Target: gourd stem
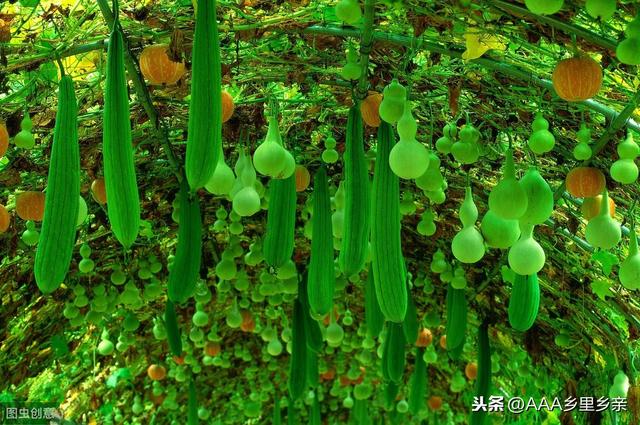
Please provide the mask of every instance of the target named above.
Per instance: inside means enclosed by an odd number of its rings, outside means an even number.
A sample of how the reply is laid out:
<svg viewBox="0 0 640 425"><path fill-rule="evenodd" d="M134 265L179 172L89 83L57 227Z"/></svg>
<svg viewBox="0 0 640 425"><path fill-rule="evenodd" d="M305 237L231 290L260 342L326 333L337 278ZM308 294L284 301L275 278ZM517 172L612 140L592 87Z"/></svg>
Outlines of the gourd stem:
<svg viewBox="0 0 640 425"><path fill-rule="evenodd" d="M513 158L513 151L510 147L506 153L506 159L504 167L504 174L503 178L506 179L514 179L516 178L515 173L515 166Z"/></svg>
<svg viewBox="0 0 640 425"><path fill-rule="evenodd" d="M608 191L605 187L603 194L601 204L602 206L601 211L599 215L605 217L609 216L610 210L608 192Z"/></svg>
<svg viewBox="0 0 640 425"><path fill-rule="evenodd" d="M63 63L60 57L58 56L56 59L56 61L60 71L60 74L61 78L65 76L65 71Z"/></svg>

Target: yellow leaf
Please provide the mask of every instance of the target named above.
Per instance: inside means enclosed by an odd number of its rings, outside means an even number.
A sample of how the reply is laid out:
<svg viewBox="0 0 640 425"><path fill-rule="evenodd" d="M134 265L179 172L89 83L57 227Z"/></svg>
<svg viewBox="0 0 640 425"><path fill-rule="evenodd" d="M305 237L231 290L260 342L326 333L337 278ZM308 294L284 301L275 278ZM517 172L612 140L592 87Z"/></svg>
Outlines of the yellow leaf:
<svg viewBox="0 0 640 425"><path fill-rule="evenodd" d="M471 60L479 58L485 54L489 50L504 50L507 46L503 43L502 43L499 37L491 34L483 33L478 28L471 28L464 34L466 49L462 56L464 60Z"/></svg>
<svg viewBox="0 0 640 425"><path fill-rule="evenodd" d="M73 77L75 79L82 77L91 72L95 71L98 58L98 53L93 52L82 55L71 56L63 59L63 65L66 73Z"/></svg>

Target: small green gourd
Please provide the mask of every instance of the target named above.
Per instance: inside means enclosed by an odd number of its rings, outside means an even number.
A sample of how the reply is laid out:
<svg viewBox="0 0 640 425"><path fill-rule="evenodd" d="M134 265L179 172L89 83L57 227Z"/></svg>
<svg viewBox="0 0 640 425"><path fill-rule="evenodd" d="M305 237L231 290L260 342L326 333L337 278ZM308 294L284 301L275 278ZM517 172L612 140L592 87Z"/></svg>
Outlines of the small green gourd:
<svg viewBox="0 0 640 425"><path fill-rule="evenodd" d="M580 128L576 135L578 142L573 151L574 158L579 161L584 161L590 159L592 155L592 150L589 144L591 140L591 131L583 121Z"/></svg>
<svg viewBox="0 0 640 425"><path fill-rule="evenodd" d="M393 79L391 83L383 89L383 99L379 108L380 119L390 124L394 124L399 121L404 112L406 96L406 89L401 85L397 79Z"/></svg>
<svg viewBox="0 0 640 425"><path fill-rule="evenodd" d="M485 253L484 241L481 233L476 229L475 225L478 215L478 211L473 199L471 187L467 186L465 192L465 199L462 204L459 212L459 216L463 227L461 231L457 233L452 242L452 251L456 259L464 263L475 263L481 260Z"/></svg>
<svg viewBox="0 0 640 425"><path fill-rule="evenodd" d="M587 0L585 6L586 10L589 15L595 19L598 19L602 21L607 21L612 18L615 13L617 6L617 0Z"/></svg>
<svg viewBox="0 0 640 425"><path fill-rule="evenodd" d="M415 180L418 187L424 191L428 192L433 191L441 190L444 183L444 178L440 170L441 160L433 151L429 153L428 167L422 175Z"/></svg>
<svg viewBox="0 0 640 425"><path fill-rule="evenodd" d="M619 242L621 238L621 228L620 224L610 216L610 208L608 192L605 188L602 200L599 214L590 220L587 225L585 233L587 241L595 248L610 249L616 246Z"/></svg>
<svg viewBox="0 0 640 425"><path fill-rule="evenodd" d="M631 133L630 132L625 140L618 144L617 151L620 159L619 159L613 163L610 169L610 176L616 181L622 184L632 184L638 179L639 173L638 167L635 163L635 159L639 156L640 149L634 141Z"/></svg>
<svg viewBox="0 0 640 425"><path fill-rule="evenodd" d="M525 4L528 9L533 13L543 15L549 15L554 14L560 11L563 5L564 0L525 0Z"/></svg>
<svg viewBox="0 0 640 425"><path fill-rule="evenodd" d="M403 114L397 124L397 128L400 138L399 142L391 149L389 160L389 164L393 172L401 178L406 179L415 179L423 175L429 167L429 153L426 147L416 140L417 125L416 121L411 112L412 107L408 100L405 104Z"/></svg>
<svg viewBox="0 0 640 425"><path fill-rule="evenodd" d="M233 188L236 177L232 169L227 164L224 157L224 153L220 152L217 166L215 167L214 172L204 188L210 193L219 196L228 196Z"/></svg>
<svg viewBox="0 0 640 425"><path fill-rule="evenodd" d="M640 254L638 248L637 238L634 225L632 228L629 235L630 239L629 252L627 257L620 266L619 273L619 278L622 285L626 288L632 290L640 288Z"/></svg>
<svg viewBox="0 0 640 425"><path fill-rule="evenodd" d="M360 20L362 16L362 12L357 0L339 0L335 7L335 13L337 18L346 23L352 25L356 24Z"/></svg>
<svg viewBox="0 0 640 425"><path fill-rule="evenodd" d="M286 151L281 142L281 137L277 118L274 114L269 117L269 122L267 134L264 140L261 144L255 151L253 157L253 163L257 171L262 174L272 177L277 176L283 169L285 165L286 155Z"/></svg>
<svg viewBox="0 0 640 425"><path fill-rule="evenodd" d="M549 130L549 122L543 117L541 112L538 112L532 124L532 133L528 141L529 148L536 154L540 155L552 151L555 145L555 137Z"/></svg>
<svg viewBox="0 0 640 425"><path fill-rule="evenodd" d="M493 211L489 209L484 216L481 222L481 231L487 245L492 248L505 249L509 248L517 241L520 236L520 229L518 220L506 220L496 215Z"/></svg>
<svg viewBox="0 0 640 425"><path fill-rule="evenodd" d="M489 208L498 216L506 220L519 219L527 211L528 203L528 199L526 191L516 177L515 168L513 157L513 151L510 147L507 151L505 164L503 168L503 177L499 183L493 188L489 195Z"/></svg>
<svg viewBox="0 0 640 425"><path fill-rule="evenodd" d="M521 223L536 225L542 224L551 217L553 210L554 203L553 192L548 184L541 175L536 167L530 167L520 181L520 185L525 191L527 199L527 207L525 212L519 219Z"/></svg>
<svg viewBox="0 0 640 425"><path fill-rule="evenodd" d="M512 270L518 274L525 275L530 275L537 274L544 266L546 259L545 252L538 242L533 239L533 234L534 226L530 224L526 224L520 223L521 234L520 238L510 249L508 255L508 263Z"/></svg>
<svg viewBox="0 0 640 425"><path fill-rule="evenodd" d="M349 48L346 53L346 62L341 71L341 76L346 80L350 81L354 81L359 79L362 73L362 68L358 60L358 54L357 50L353 48Z"/></svg>

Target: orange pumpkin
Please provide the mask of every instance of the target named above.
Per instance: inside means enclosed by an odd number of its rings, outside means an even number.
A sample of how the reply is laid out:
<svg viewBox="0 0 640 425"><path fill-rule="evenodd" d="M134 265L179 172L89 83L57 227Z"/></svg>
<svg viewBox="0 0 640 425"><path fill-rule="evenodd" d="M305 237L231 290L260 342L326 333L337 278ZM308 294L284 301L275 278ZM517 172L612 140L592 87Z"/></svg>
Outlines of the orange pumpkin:
<svg viewBox="0 0 640 425"><path fill-rule="evenodd" d="M249 311L245 310L244 309L241 313L242 318L242 322L240 327L242 331L247 332L253 332L255 329L256 325L252 315Z"/></svg>
<svg viewBox="0 0 640 425"><path fill-rule="evenodd" d="M222 123L227 122L232 116L235 110L235 106L233 98L228 92L223 90L221 99L222 103Z"/></svg>
<svg viewBox="0 0 640 425"><path fill-rule="evenodd" d="M309 185L310 181L310 174L307 168L302 165L297 165L295 169L295 173L296 191L299 192L306 190Z"/></svg>
<svg viewBox="0 0 640 425"><path fill-rule="evenodd" d="M9 136L5 123L0 123L0 158L1 158L5 155L8 148L9 142Z"/></svg>
<svg viewBox="0 0 640 425"><path fill-rule="evenodd" d="M150 379L155 381L159 381L163 380L166 376L166 370L163 366L155 364L151 364L147 369L147 373Z"/></svg>
<svg viewBox="0 0 640 425"><path fill-rule="evenodd" d="M218 356L221 351L221 347L219 343L210 341L206 343L205 347L205 351L206 355L213 357Z"/></svg>
<svg viewBox="0 0 640 425"><path fill-rule="evenodd" d="M601 206L602 200L602 195L597 195L599 196L584 199L581 209L584 218L588 221L599 214ZM611 197L609 197L609 204L610 214L613 219L616 207L615 203Z"/></svg>
<svg viewBox="0 0 640 425"><path fill-rule="evenodd" d="M374 127L379 127L380 123L379 108L382 101L383 97L380 93L375 92L371 92L361 103L360 108L363 121L369 126Z"/></svg>
<svg viewBox="0 0 640 425"><path fill-rule="evenodd" d="M437 396L431 396L428 401L428 405L431 410L438 410L442 407L443 401L441 397Z"/></svg>
<svg viewBox="0 0 640 425"><path fill-rule="evenodd" d="M320 379L324 381L326 381L333 380L335 377L335 369L334 369L331 368L326 371L320 374Z"/></svg>
<svg viewBox="0 0 640 425"><path fill-rule="evenodd" d="M92 182L91 187L91 192L93 197L95 201L102 205L106 204L107 202L105 183L104 178L97 178Z"/></svg>
<svg viewBox="0 0 640 425"><path fill-rule="evenodd" d="M181 62L175 62L170 59L167 53L168 45L160 44L147 46L143 51L140 57L140 67L143 75L152 85L171 85L176 83L185 73L185 65Z"/></svg>
<svg viewBox="0 0 640 425"><path fill-rule="evenodd" d="M2 233L6 232L9 227L10 223L10 216L8 212L4 206L0 204L0 233Z"/></svg>
<svg viewBox="0 0 640 425"><path fill-rule="evenodd" d="M560 61L557 65L552 76L553 87L560 98L572 102L582 101L594 97L599 91L602 85L603 77L603 72L600 64L590 57L585 55L582 55Z"/></svg>
<svg viewBox="0 0 640 425"><path fill-rule="evenodd" d="M427 347L432 343L433 337L431 332L428 328L424 328L420 330L416 343L416 347Z"/></svg>
<svg viewBox="0 0 640 425"><path fill-rule="evenodd" d="M27 191L17 195L16 200L16 212L19 217L24 220L41 221L44 214L45 195L43 192Z"/></svg>
<svg viewBox="0 0 640 425"><path fill-rule="evenodd" d="M475 363L471 362L466 365L465 369L465 373L466 377L470 380L475 380L477 377L477 366Z"/></svg>
<svg viewBox="0 0 640 425"><path fill-rule="evenodd" d="M446 335L443 335L440 337L439 344L441 348L446 350L447 346L446 341L447 340Z"/></svg>
<svg viewBox="0 0 640 425"><path fill-rule="evenodd" d="M566 178L566 187L569 193L574 196L580 198L585 198L594 197L600 194L604 191L606 184L606 180L604 174L599 169L591 167L577 167L569 172Z"/></svg>

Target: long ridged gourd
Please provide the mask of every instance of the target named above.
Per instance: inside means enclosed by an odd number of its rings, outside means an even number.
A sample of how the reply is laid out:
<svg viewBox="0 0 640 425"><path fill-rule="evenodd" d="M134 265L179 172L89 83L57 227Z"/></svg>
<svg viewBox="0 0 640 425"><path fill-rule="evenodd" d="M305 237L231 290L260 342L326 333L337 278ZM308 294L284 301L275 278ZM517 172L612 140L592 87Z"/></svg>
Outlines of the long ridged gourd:
<svg viewBox="0 0 640 425"><path fill-rule="evenodd" d="M222 141L221 63L215 0L200 0L197 7L195 30L192 54L192 73L185 169L188 182L192 191L196 190L205 186L213 174L219 159Z"/></svg>
<svg viewBox="0 0 640 425"><path fill-rule="evenodd" d="M289 378L288 383L289 395L292 400L297 400L304 392L307 386L306 370L307 354L307 346L304 329L304 319L302 303L298 298L294 303L292 326L292 335L291 340L292 346L290 360Z"/></svg>
<svg viewBox="0 0 640 425"><path fill-rule="evenodd" d="M290 425L299 425L297 412L296 411L294 404L295 400L293 400L289 397L287 400L287 424Z"/></svg>
<svg viewBox="0 0 640 425"><path fill-rule="evenodd" d="M395 142L393 129L389 123L382 122L378 129L378 143L372 191L372 212L371 229L372 267L377 299L384 317L390 321L398 323L403 322L407 309L406 275L401 245L401 219L399 207L399 179L389 166L389 154Z"/></svg>
<svg viewBox="0 0 640 425"><path fill-rule="evenodd" d="M515 280L509 302L508 313L508 319L513 329L522 332L526 331L531 328L535 321L538 313L540 300L540 291L537 274L526 276L516 274Z"/></svg>
<svg viewBox="0 0 640 425"><path fill-rule="evenodd" d="M479 328L478 333L478 356L477 367L478 373L476 381L475 394L476 397L484 397L484 403L489 401L491 386L491 352L488 331L488 325L485 321ZM470 425L485 425L487 412L482 410L470 413Z"/></svg>
<svg viewBox="0 0 640 425"><path fill-rule="evenodd" d="M396 382L390 381L386 381L384 389L384 400L386 409L390 409L394 404L397 396L399 392L399 386Z"/></svg>
<svg viewBox="0 0 640 425"><path fill-rule="evenodd" d="M303 313L305 320L305 335L307 343L307 347L311 350L317 353L322 349L323 340L321 331L318 322L311 317L307 291L307 274L305 273L300 281L298 289L298 298L300 299L303 309Z"/></svg>
<svg viewBox="0 0 640 425"><path fill-rule="evenodd" d="M175 306L172 301L167 299L164 317L165 326L170 350L174 356L181 356L182 352L182 344L180 331L177 319L177 315L175 310Z"/></svg>
<svg viewBox="0 0 640 425"><path fill-rule="evenodd" d="M325 168L321 167L314 176L312 230L311 253L308 275L307 287L309 304L310 308L315 314L322 315L329 313L332 305L335 286L333 235L332 228L330 200L327 175Z"/></svg>
<svg viewBox="0 0 640 425"><path fill-rule="evenodd" d="M377 338L384 326L384 317L381 312L379 304L377 300L374 283L373 273L370 269L365 285L365 322L369 336L373 338Z"/></svg>
<svg viewBox="0 0 640 425"><path fill-rule="evenodd" d="M364 147L362 118L359 106L356 104L350 108L347 122L346 141L344 157L345 195L344 224L343 230L342 245L339 257L339 265L345 276L351 276L361 271L364 265L369 242L370 230L371 187L369 179L368 162L365 156Z"/></svg>
<svg viewBox="0 0 640 425"><path fill-rule="evenodd" d="M44 214L40 236L35 258L34 271L36 282L40 290L45 294L56 290L64 280L69 269L76 237L76 225L78 214L80 191L80 166L77 123L77 105L72 77L63 75L59 83L58 106L50 158Z"/></svg>
<svg viewBox="0 0 640 425"><path fill-rule="evenodd" d="M454 289L450 283L447 289L446 303L447 307L446 337L447 345L447 350L452 351L464 343L467 324L467 301L464 289Z"/></svg>
<svg viewBox="0 0 640 425"><path fill-rule="evenodd" d="M196 425L198 422L198 410L196 390L195 385L195 381L193 377L191 377L189 384L188 412L188 422L187 420L188 425Z"/></svg>
<svg viewBox="0 0 640 425"><path fill-rule="evenodd" d="M403 321L403 330L405 337L406 341L410 343L414 343L417 341L419 324L417 314L417 309L408 286L408 281L407 284L407 293L408 297L407 308L407 312Z"/></svg>
<svg viewBox="0 0 640 425"><path fill-rule="evenodd" d="M130 112L124 60L124 41L118 18L118 11L114 10L115 20L108 44L106 78L104 98L103 137L103 153L104 175L106 194L109 201L107 209L112 232L125 249L129 249L137 237L140 223L140 202L137 184L131 133Z"/></svg>
<svg viewBox="0 0 640 425"><path fill-rule="evenodd" d="M282 423L282 417L280 405L280 400L277 393L275 393L274 396L273 412L272 419L272 425L281 425Z"/></svg>
<svg viewBox="0 0 640 425"><path fill-rule="evenodd" d="M307 383L310 388L316 388L319 383L318 355L319 354L310 349L307 349L306 362L306 367Z"/></svg>
<svg viewBox="0 0 640 425"><path fill-rule="evenodd" d="M184 180L180 183L179 202L180 207L179 214L179 222L178 239L175 256L168 280L168 298L175 303L183 303L193 294L199 277L201 261L202 241L202 225L199 201L196 195L190 198L188 183Z"/></svg>
<svg viewBox="0 0 640 425"><path fill-rule="evenodd" d="M401 382L405 366L405 344L406 342L402 325L401 323L390 322L389 324L387 337L388 339L388 349L386 359L389 379L397 383Z"/></svg>
<svg viewBox="0 0 640 425"><path fill-rule="evenodd" d="M410 380L410 389L408 401L410 411L413 415L417 415L424 406L425 404L425 399L427 383L427 379L426 365L423 358L424 352L424 348L416 347L414 371L413 371Z"/></svg>
<svg viewBox="0 0 640 425"><path fill-rule="evenodd" d="M267 225L266 234L263 243L263 250L264 258L267 264L273 267L280 267L293 255L294 245L297 193L295 187L295 173L288 178L284 179L271 179L269 183L269 202L267 218Z"/></svg>

